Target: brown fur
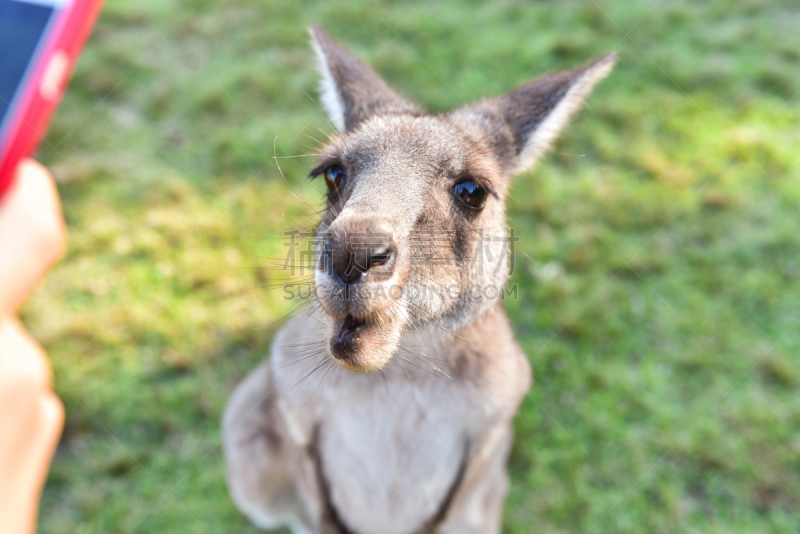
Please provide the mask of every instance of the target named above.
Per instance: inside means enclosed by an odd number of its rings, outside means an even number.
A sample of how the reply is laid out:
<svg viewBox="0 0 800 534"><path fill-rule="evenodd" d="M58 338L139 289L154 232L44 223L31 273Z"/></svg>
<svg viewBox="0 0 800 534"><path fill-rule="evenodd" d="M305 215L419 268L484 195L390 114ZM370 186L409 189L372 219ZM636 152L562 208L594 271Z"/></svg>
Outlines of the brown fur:
<svg viewBox="0 0 800 534"><path fill-rule="evenodd" d="M505 464L511 438L511 420L532 381L529 363L516 342L498 297L508 277L508 252L505 201L512 175L531 165L560 130L594 84L611 70L613 54L579 69L543 76L498 98L486 99L441 115L429 115L391 89L375 72L335 43L316 25L311 31L320 62L323 101L339 132L323 150L315 174L335 166L343 170L347 181L329 194L328 207L318 228L316 281L318 309L296 315L275 336L272 358L255 370L235 391L223 419L224 447L232 496L241 510L262 527L288 525L297 533L411 534L421 532L498 533L507 483ZM489 192L482 210L470 209L453 192L454 185L470 179ZM321 378L306 379L317 369Z"/></svg>

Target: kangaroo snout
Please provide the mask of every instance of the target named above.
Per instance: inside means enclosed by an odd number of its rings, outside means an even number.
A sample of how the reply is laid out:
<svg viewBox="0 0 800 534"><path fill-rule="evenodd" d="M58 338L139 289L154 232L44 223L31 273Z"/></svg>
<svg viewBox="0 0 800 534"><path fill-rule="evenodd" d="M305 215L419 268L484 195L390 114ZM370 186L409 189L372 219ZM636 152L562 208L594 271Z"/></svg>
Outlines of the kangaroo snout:
<svg viewBox="0 0 800 534"><path fill-rule="evenodd" d="M322 302L324 308L334 316L352 314L363 318L379 312L389 304L386 300L389 296L386 286L396 279L400 265L400 256L391 223L384 217L373 214L342 213L319 238L320 257L318 279L326 288ZM380 295L387 297L381 300Z"/></svg>
<svg viewBox="0 0 800 534"><path fill-rule="evenodd" d="M394 301L402 295L400 284L403 267L402 257L390 222L385 215L343 211L319 238L320 267L316 277L319 301L324 310L334 318L329 346L330 355L342 365L353 370L365 371L382 367L394 351L400 335L400 325L391 326L398 320L388 312Z"/></svg>
<svg viewBox="0 0 800 534"><path fill-rule="evenodd" d="M349 220L341 222L337 221L332 225L322 242L322 266L328 274L346 286L360 282L385 281L392 277L396 261L396 245L389 225L374 218L351 217Z"/></svg>

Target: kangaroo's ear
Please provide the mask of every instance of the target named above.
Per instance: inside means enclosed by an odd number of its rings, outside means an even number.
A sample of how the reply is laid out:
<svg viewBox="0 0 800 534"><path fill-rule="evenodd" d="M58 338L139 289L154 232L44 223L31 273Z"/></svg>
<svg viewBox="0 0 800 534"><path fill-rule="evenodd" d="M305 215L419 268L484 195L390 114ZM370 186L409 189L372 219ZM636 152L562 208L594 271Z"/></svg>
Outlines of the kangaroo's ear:
<svg viewBox="0 0 800 534"><path fill-rule="evenodd" d="M573 112L577 110L595 85L611 71L616 58L616 51L606 56L576 69L544 75L499 97L482 101L467 107L472 111L476 111L488 121L503 165L510 173L518 173L532 166L565 126Z"/></svg>
<svg viewBox="0 0 800 534"><path fill-rule="evenodd" d="M405 112L418 113L419 109L415 105L401 97L387 85L385 81L367 65L335 42L318 23L309 27L312 38L312 45L316 53L321 77L319 87L323 106L331 121L340 132L348 131L354 128L358 123L375 114L382 113L401 113Z"/></svg>

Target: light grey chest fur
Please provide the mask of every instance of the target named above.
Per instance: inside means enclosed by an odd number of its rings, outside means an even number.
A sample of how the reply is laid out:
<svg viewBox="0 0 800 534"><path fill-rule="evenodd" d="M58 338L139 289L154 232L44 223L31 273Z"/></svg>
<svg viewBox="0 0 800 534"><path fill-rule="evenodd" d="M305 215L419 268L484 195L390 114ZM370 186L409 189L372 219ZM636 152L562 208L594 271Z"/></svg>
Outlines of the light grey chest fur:
<svg viewBox="0 0 800 534"><path fill-rule="evenodd" d="M424 362L407 363L384 370L383 374L357 374L333 367L329 372L321 368L311 376L292 368L292 354L278 350L272 361L281 394L277 403L293 438L299 445L307 446L315 432L322 471L333 506L351 528L360 533L407 534L410 525L422 525L436 514L459 476L468 455L476 452L499 421L489 392L469 382L460 382L431 367L423 369ZM306 362L303 371L313 364Z"/></svg>

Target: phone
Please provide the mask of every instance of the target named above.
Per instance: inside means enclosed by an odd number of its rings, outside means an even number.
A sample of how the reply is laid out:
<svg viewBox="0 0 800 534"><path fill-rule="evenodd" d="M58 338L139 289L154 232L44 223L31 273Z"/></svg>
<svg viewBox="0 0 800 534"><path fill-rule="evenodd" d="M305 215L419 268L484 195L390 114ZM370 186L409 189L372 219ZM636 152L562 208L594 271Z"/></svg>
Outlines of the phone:
<svg viewBox="0 0 800 534"><path fill-rule="evenodd" d="M7 192L12 182L17 164L36 150L46 130L47 125L64 91L76 61L102 6L103 0L0 0L0 201Z"/></svg>

